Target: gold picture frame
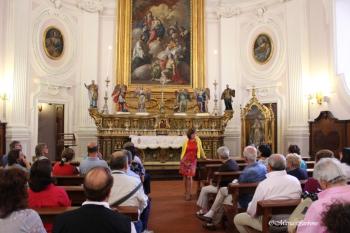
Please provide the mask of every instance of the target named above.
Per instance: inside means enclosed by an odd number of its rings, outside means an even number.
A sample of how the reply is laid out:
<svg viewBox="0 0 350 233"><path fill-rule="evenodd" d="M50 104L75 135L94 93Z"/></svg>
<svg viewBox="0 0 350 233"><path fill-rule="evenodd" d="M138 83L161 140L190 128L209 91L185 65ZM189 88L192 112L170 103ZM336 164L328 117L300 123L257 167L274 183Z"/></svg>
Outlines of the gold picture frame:
<svg viewBox="0 0 350 233"><path fill-rule="evenodd" d="M57 60L61 58L63 56L64 52L65 41L64 40L64 36L62 32L59 28L52 26L48 26L45 30L43 34L43 46L45 53L47 57L53 60Z"/></svg>
<svg viewBox="0 0 350 233"><path fill-rule="evenodd" d="M140 81L131 80L136 76L132 76L133 54L133 48L136 40L134 31L135 25L135 21L133 12L135 12L139 15L143 13L146 18L146 14L151 11L152 2L153 4L158 7L162 4L162 0L152 0L148 1L134 0L118 0L118 22L116 25L116 55L117 59L116 70L116 80L118 84L124 84L128 86L128 91L134 91L138 86L143 86L152 90L152 93L160 93L162 90L169 93L179 89L188 89L190 92L197 88L203 88L205 85L205 71L204 66L205 62L204 37L204 0L176 0L168 1L164 0L163 4L167 6L171 9L177 7L170 4L188 4L190 15L190 28L188 28L190 35L190 58L188 63L190 68L189 75L189 82L187 78L183 83L173 81L168 76L169 83L164 84L164 90L162 87L158 72L158 79L154 79L154 76L150 79ZM161 21L161 16L154 13L153 17ZM144 38L139 37L139 40L141 40L145 43ZM165 33L169 33L169 28L166 28ZM136 12L132 7L138 7ZM154 58L161 60L158 55ZM162 70L161 75L165 74ZM144 5L148 7L139 7ZM158 36L156 40L160 40ZM149 65L147 69L151 69Z"/></svg>
<svg viewBox="0 0 350 233"><path fill-rule="evenodd" d="M255 39L253 43L252 54L255 61L259 64L265 64L269 62L273 55L274 51L274 47L273 42L271 38L268 34L264 33L260 33Z"/></svg>

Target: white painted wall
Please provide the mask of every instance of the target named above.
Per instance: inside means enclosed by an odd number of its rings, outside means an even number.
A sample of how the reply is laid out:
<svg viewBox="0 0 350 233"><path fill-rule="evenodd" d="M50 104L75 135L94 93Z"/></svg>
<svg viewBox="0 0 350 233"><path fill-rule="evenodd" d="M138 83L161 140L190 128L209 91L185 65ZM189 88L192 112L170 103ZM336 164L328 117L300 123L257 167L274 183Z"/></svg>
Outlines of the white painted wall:
<svg viewBox="0 0 350 233"><path fill-rule="evenodd" d="M263 103L274 102L278 103L278 147L280 152L286 152L287 145L294 143L301 145L303 155L308 153L308 120L316 118L321 110L331 110L338 119L350 119L349 96L344 88L344 84L336 74L334 27L334 0L206 0L205 16L206 42L206 82L214 94L213 81L218 81L218 96L228 84L237 91L234 101L235 116L227 125L225 143L231 148L232 154L240 155L240 105L244 106L250 98L250 88L256 85L258 97ZM0 83L5 83L10 93L7 109L8 123L8 141L15 139L21 140L28 155L32 155L37 141L37 123L38 115L35 107L38 102L48 102L65 104L65 132L75 132L78 138L77 157L84 156L86 143L95 139L96 129L88 114L88 97L84 84L96 79L99 89L99 105L102 109L107 71L111 80L108 96L115 83L115 47L110 57L108 45L115 46L116 0L26 0L2 0L0 4L0 25L7 25L0 28L1 35L0 40ZM42 54L42 33L49 24L59 27L65 35L66 47L64 58L58 61L51 61ZM266 32L272 37L275 50L272 58L266 65L259 65L254 62L251 55L251 47L254 39L261 32ZM326 88L331 101L322 105L308 104L308 94L313 87ZM108 109L113 110L111 101ZM224 110L222 101L219 109ZM0 105L0 118L3 111Z"/></svg>

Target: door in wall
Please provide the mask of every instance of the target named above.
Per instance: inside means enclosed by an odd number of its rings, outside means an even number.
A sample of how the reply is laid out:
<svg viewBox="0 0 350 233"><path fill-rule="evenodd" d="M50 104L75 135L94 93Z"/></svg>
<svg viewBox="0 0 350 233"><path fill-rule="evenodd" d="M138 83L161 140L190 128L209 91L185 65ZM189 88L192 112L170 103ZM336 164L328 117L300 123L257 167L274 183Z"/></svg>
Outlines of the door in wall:
<svg viewBox="0 0 350 233"><path fill-rule="evenodd" d="M38 108L39 113L38 114L38 143L47 143L49 150L49 158L51 161L56 160L60 160L60 156L63 149L63 147L58 145L58 141L60 137L60 135L64 133L64 105L62 104L43 103L39 103Z"/></svg>

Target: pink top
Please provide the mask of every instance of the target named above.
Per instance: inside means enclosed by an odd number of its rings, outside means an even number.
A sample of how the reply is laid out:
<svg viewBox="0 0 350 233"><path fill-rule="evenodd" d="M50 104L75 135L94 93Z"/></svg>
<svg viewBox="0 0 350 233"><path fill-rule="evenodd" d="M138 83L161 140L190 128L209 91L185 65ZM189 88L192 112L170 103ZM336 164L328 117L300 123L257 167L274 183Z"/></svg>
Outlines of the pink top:
<svg viewBox="0 0 350 233"><path fill-rule="evenodd" d="M350 202L350 186L348 185L346 186L340 186L327 189L323 191L318 194L318 200L312 203L308 209L305 216L304 220L299 224L297 231L299 233L324 233L328 232L322 223L322 213L327 210L328 206L336 202L342 202L340 203Z"/></svg>
<svg viewBox="0 0 350 233"><path fill-rule="evenodd" d="M71 202L65 190L61 187L56 186L52 184L50 184L46 189L40 192L34 192L30 189L28 189L28 205L30 208L39 207L50 207L67 206L71 206ZM44 226L48 233L52 231L52 224L50 224L44 223Z"/></svg>

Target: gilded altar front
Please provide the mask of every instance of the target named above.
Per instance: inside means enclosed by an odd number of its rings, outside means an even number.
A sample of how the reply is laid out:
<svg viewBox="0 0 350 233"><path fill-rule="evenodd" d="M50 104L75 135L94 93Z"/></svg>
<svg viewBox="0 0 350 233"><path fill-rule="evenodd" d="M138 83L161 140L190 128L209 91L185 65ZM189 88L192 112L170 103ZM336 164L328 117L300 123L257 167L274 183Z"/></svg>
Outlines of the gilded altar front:
<svg viewBox="0 0 350 233"><path fill-rule="evenodd" d="M215 116L208 114L191 113L171 114L156 114L152 113L146 114L131 113L113 114L102 114L95 108L89 109L90 116L94 119L97 129L97 137L100 150L107 161L113 151L122 149L124 143L131 140L130 135L155 136L160 135L179 136L186 135L187 130L192 127L197 129L197 135L201 138L204 150L208 158L217 158L216 149L223 145L225 128L228 122L233 116L233 111L226 111L222 116ZM181 148L171 148L167 149L161 148L156 149L148 148L142 151L144 155L143 159L145 164L178 164L180 157L180 152Z"/></svg>

